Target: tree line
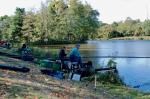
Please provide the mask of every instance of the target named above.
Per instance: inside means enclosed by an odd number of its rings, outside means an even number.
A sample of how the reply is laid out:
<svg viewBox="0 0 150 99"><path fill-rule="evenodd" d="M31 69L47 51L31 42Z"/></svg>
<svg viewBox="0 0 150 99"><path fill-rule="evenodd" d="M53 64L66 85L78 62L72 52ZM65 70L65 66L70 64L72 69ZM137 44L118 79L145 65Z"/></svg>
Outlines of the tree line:
<svg viewBox="0 0 150 99"><path fill-rule="evenodd" d="M32 10L26 12L24 8L16 8L15 15L11 16L6 16L8 15L2 16L0 18L0 39L3 40L8 40L17 43L23 43L21 42L31 43L59 41L71 41L69 42L76 41L84 41L90 38L90 35L94 35L94 33L96 33L98 26L99 28L99 23L98 18L99 14L97 10L93 10L91 6L87 3L83 3L79 0L70 0L66 1L60 0L49 0L51 1L43 2L42 1L41 6L40 10L36 11Z"/></svg>
<svg viewBox="0 0 150 99"><path fill-rule="evenodd" d="M146 21L142 22L139 20L134 20L129 17L124 21L118 22L114 22L111 24L107 24L102 22L98 20L99 13L98 11L93 9L88 3L83 3L79 0L49 0L49 1L41 3L41 8L37 11L33 10L27 11L26 12L24 8L16 8L15 14L11 16L6 16L8 15L2 16L0 18L0 40L7 40L16 43L29 43L38 44L45 43L43 44L58 43L65 43L80 42L85 41L89 39L109 39L121 37L129 37L150 36L150 20L144 20Z"/></svg>
<svg viewBox="0 0 150 99"><path fill-rule="evenodd" d="M112 24L108 24L102 23L101 24L97 31L97 34L98 36L94 38L101 39L109 39L121 37L135 37L150 36L150 20L148 20L148 19L143 22L142 23L139 19L135 20L134 20L129 17L126 17L128 18L124 21L118 22L113 22Z"/></svg>

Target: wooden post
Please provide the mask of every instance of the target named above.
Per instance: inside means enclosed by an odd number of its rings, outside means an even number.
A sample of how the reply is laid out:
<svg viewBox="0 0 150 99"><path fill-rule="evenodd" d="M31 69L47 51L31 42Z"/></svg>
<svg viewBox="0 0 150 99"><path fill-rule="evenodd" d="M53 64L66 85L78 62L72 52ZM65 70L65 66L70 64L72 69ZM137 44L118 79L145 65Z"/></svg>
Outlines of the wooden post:
<svg viewBox="0 0 150 99"><path fill-rule="evenodd" d="M97 81L97 77L95 72L95 88L96 90Z"/></svg>

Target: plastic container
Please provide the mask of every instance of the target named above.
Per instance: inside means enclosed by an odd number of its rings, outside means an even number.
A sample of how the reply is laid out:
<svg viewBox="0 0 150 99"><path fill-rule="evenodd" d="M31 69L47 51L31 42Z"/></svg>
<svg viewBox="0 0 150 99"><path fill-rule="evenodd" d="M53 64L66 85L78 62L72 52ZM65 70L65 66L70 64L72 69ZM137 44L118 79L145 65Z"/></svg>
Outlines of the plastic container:
<svg viewBox="0 0 150 99"><path fill-rule="evenodd" d="M52 68L53 64L54 63L49 60L44 59L46 60L40 60L40 66L43 67L48 68Z"/></svg>

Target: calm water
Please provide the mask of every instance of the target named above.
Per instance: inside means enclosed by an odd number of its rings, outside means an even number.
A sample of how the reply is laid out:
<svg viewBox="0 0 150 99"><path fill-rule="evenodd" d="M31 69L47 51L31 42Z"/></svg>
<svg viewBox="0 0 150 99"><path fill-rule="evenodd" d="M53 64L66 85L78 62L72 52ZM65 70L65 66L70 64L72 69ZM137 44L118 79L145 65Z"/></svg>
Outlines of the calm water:
<svg viewBox="0 0 150 99"><path fill-rule="evenodd" d="M102 66L106 66L107 62L109 58L95 58L96 55L96 57L101 56L121 56L146 57L150 57L150 41L133 41L131 40L127 41L117 40L114 40L110 41L88 41L87 44L82 44L80 49L81 53L82 56L91 57L89 58L85 58L82 60L86 61L91 59L95 67ZM138 88L137 89L148 92L150 92L150 58L116 58L115 60L117 63L117 68L119 72L120 77L122 78L127 85L131 87L138 86ZM67 45L70 49L74 46L72 45ZM52 46L48 46L51 48L52 48ZM53 48L57 48L55 47L53 46Z"/></svg>
<svg viewBox="0 0 150 99"><path fill-rule="evenodd" d="M132 87L134 86L138 86L138 89L143 91L150 92L150 58L116 58L115 60L117 63L117 68L119 72L120 77L123 79L126 84ZM150 55L150 41L120 41L114 40L116 41L88 41L88 45L92 45L96 47L94 48L97 50L93 50L93 56L114 56L125 56L145 57L149 57ZM100 58L96 59L91 59L94 61L95 65L98 64L106 65L108 59L104 58Z"/></svg>

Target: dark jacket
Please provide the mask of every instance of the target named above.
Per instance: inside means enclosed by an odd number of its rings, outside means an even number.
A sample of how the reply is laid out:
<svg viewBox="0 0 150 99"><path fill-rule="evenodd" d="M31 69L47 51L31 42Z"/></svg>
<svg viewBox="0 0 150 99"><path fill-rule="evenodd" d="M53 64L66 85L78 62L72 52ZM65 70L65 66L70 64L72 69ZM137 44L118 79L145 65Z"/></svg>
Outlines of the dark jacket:
<svg viewBox="0 0 150 99"><path fill-rule="evenodd" d="M64 49L61 49L59 53L59 58L60 60L64 60L67 54L66 54Z"/></svg>

